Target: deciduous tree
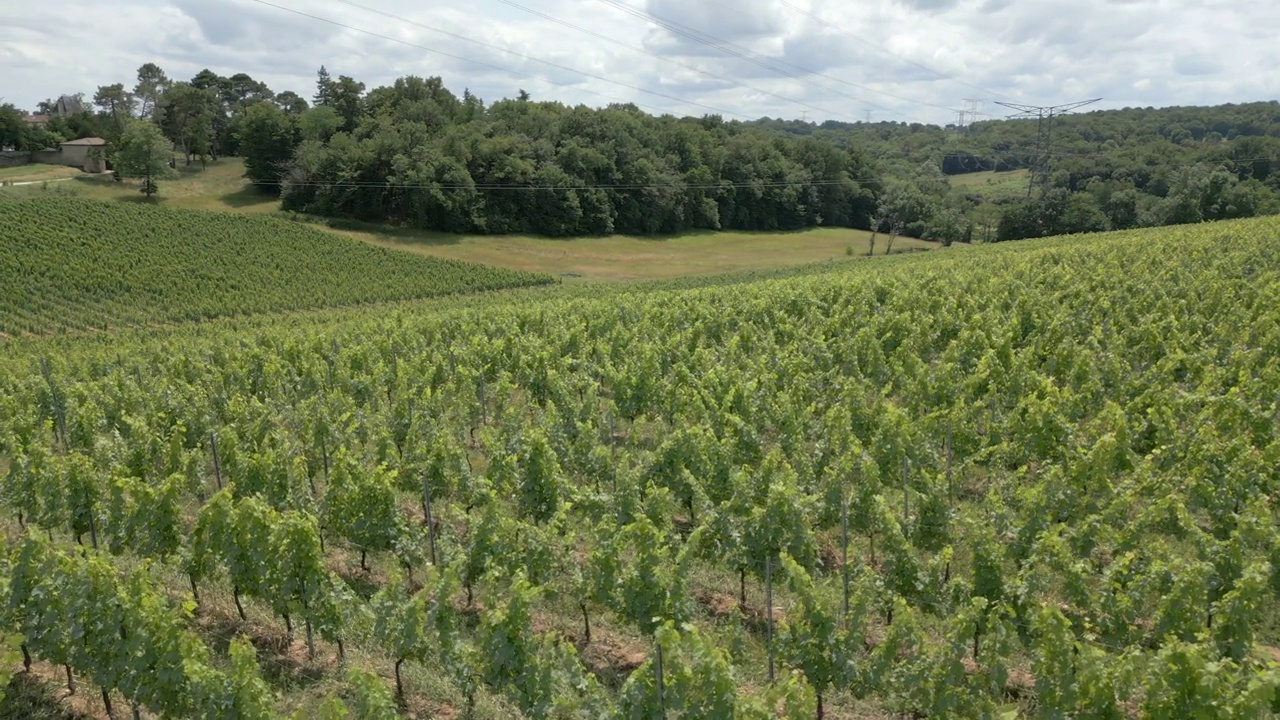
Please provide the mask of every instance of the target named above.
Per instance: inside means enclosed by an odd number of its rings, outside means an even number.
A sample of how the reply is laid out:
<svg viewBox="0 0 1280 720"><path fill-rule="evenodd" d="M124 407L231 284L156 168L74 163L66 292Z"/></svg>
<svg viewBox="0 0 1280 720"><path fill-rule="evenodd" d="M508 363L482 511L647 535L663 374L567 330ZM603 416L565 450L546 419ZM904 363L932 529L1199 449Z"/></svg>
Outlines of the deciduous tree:
<svg viewBox="0 0 1280 720"><path fill-rule="evenodd" d="M122 178L134 178L143 180L141 190L148 198L159 192L157 181L170 175L170 164L173 156L172 143L165 137L160 128L151 122L136 120L130 122L125 128L112 156L113 165L118 176Z"/></svg>

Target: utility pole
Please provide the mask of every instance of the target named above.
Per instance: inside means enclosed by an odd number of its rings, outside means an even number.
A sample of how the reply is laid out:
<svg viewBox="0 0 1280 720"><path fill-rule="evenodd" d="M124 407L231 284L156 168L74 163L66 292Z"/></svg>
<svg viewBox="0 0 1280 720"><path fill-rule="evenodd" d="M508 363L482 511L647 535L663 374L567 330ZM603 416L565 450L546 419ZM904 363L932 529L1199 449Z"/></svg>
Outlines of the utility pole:
<svg viewBox="0 0 1280 720"><path fill-rule="evenodd" d="M808 117L809 111L805 110L806 111L802 111L802 121L806 124L808 124Z"/></svg>
<svg viewBox="0 0 1280 720"><path fill-rule="evenodd" d="M1058 116L1072 112L1082 107L1099 102L1101 98L1087 100L1052 106L1036 106L996 101L998 105L1017 111L1010 119L1037 119L1037 132L1036 155L1031 172L1028 188L1028 198L1031 196L1037 184L1042 185L1042 196L1048 185L1052 155L1052 132L1054 119Z"/></svg>
<svg viewBox="0 0 1280 720"><path fill-rule="evenodd" d="M869 110L865 111L865 122L869 124L871 123L871 119L873 111Z"/></svg>

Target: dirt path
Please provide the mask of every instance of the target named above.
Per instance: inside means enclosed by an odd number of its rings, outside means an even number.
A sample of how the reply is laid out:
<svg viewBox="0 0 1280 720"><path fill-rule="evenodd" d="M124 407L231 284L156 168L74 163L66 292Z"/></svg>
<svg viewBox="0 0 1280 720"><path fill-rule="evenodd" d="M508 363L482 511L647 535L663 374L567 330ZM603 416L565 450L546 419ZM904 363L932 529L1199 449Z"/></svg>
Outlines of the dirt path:
<svg viewBox="0 0 1280 720"><path fill-rule="evenodd" d="M0 181L0 187L15 187L35 185L46 183L64 182L76 179L73 177L66 177L62 178L56 178L31 180L27 181Z"/></svg>

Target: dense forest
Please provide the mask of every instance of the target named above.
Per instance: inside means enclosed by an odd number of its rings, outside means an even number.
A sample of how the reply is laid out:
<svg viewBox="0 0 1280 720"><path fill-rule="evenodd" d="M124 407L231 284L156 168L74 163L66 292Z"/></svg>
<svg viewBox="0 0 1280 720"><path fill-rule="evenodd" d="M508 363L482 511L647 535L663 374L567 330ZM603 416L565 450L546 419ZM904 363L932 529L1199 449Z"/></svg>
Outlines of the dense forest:
<svg viewBox="0 0 1280 720"><path fill-rule="evenodd" d="M536 233L550 236L671 233L692 229L787 230L822 224L866 227L877 196L875 174L861 152L816 139L782 139L713 118L653 117L631 106L616 105L600 109L521 99L499 101L488 107L468 93L456 98L439 80L408 77L368 94L362 115L353 122L303 123L292 158L278 157L280 164L250 162L257 181L271 182L274 168L287 167L281 179L283 207L304 212L398 222L453 232ZM255 132L246 139L246 156L276 148L289 132L284 113L266 108L250 120Z"/></svg>
<svg viewBox="0 0 1280 720"><path fill-rule="evenodd" d="M25 126L17 108L0 106L0 145L34 149L93 134L118 144L128 126L147 121L191 163L205 157L244 156L250 180L281 197L283 209L309 214L399 224L450 232L566 235L670 233L693 229L784 230L823 225L871 228L939 241L1001 240L1243 217L1280 212L1280 103L1271 102L1213 107L1131 108L1056 117L1049 151L1038 144L1036 120L991 120L962 128L908 123L814 123L766 118L753 122L648 115L630 104L595 108L532 100L526 93L488 104L465 89L459 97L438 78L407 77L371 90L354 78L320 72L310 100L293 91L277 93L243 72L226 78L206 69L188 81L173 81L155 64L146 64L132 89L120 84L98 88L93 98L42 102L37 112L52 115L45 128ZM1033 171L1021 190L1014 175L1000 194L964 178L990 171Z"/></svg>
<svg viewBox="0 0 1280 720"><path fill-rule="evenodd" d="M890 178L912 178L938 171L950 178L986 171L1041 170L1045 173L1030 196L993 199L953 184L950 192L933 193L935 205L958 209L972 220L998 218L1000 239L1174 224L1269 214L1280 211L1280 103L1270 102L1210 107L1130 108L1062 116L1053 120L1051 148L1044 152L1037 142L1039 127L1037 120L992 120L962 128L890 122L853 124L834 122L819 124L767 119L753 124L781 137L819 139L860 151L877 160L878 168Z"/></svg>

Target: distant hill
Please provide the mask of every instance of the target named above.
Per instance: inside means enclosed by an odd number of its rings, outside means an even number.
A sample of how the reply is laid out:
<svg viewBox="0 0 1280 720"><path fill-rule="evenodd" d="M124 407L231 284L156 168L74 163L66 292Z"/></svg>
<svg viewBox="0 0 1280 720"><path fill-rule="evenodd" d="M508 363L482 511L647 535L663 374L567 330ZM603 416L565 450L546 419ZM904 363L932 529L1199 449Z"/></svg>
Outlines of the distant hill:
<svg viewBox="0 0 1280 720"><path fill-rule="evenodd" d="M178 210L139 203L109 203L52 198L0 201L0 333L12 335L208 319L227 316L414 299L551 283L549 276L413 255L374 247L283 219Z"/></svg>
<svg viewBox="0 0 1280 720"><path fill-rule="evenodd" d="M1051 146L1046 151L1038 142L1038 120L990 120L962 128L906 123L812 123L766 119L751 124L786 138L811 137L875 157L890 186L897 181L937 187L931 174L950 176L953 193L933 192L935 205L963 213L977 230L976 235L1004 239L1199 222L1269 214L1280 211L1280 103L1273 101L1211 107L1131 108L1060 116L1053 121ZM1042 170L1034 192L992 193L984 186L955 180L974 173L1019 171L1035 168Z"/></svg>
<svg viewBox="0 0 1280 720"><path fill-rule="evenodd" d="M1267 157L1273 163L1252 168L1251 176L1263 180L1280 169L1280 102L1265 102L1198 107L1132 108L1086 112L1056 117L1053 124L1053 165L1065 170L1082 166L1080 159L1107 157L1118 163L1138 161L1149 169L1177 163ZM944 174L955 175L972 172L1016 170L1030 167L1036 159L1038 125L1036 120L1007 120L1002 117L1012 112L993 104L986 109L997 118L975 123L965 128L901 122L852 123L829 121L822 124L767 118L751 124L781 135L824 138L840 145L880 151L873 155L885 164L911 166L927 161L939 162Z"/></svg>

